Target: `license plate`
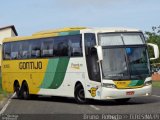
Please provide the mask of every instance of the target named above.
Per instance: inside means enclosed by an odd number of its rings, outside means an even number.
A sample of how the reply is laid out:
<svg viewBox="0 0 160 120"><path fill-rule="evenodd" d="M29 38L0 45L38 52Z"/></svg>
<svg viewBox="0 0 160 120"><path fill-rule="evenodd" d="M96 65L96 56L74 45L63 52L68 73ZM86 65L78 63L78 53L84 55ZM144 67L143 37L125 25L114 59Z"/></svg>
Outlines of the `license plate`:
<svg viewBox="0 0 160 120"><path fill-rule="evenodd" d="M135 92L133 91L128 91L130 92L126 92L126 95L134 95Z"/></svg>

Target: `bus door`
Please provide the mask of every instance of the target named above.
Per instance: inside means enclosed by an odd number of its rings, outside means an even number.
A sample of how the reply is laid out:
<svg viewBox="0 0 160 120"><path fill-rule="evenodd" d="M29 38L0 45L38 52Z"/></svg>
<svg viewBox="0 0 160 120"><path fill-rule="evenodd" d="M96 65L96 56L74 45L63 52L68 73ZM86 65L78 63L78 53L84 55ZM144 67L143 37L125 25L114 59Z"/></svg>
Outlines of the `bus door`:
<svg viewBox="0 0 160 120"><path fill-rule="evenodd" d="M86 85L86 97L92 98L95 99L100 99L101 93L101 83L100 70L100 66L98 61L97 63L98 59L97 52L96 47L95 49L96 43L95 34L91 33L87 33L84 35L85 41L85 54L86 60L87 72L85 72L89 75L86 75L89 79Z"/></svg>

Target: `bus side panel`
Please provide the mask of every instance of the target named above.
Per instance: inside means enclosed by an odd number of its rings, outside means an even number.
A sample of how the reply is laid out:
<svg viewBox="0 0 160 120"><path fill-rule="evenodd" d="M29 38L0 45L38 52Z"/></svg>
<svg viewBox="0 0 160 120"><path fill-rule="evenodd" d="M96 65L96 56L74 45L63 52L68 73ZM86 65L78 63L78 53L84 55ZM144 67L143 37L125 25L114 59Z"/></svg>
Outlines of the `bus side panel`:
<svg viewBox="0 0 160 120"><path fill-rule="evenodd" d="M13 92L13 87L15 79L16 81L17 79L21 87L22 84L22 80L23 81L25 80L27 83L29 88L29 92L32 94L37 94L40 89L40 87L39 87L42 83L43 82L44 74L45 74L48 62L48 59L31 59L29 60L14 60L10 61L10 60L3 61L2 66L2 83L3 89L7 91L8 92Z"/></svg>
<svg viewBox="0 0 160 120"><path fill-rule="evenodd" d="M39 94L44 95L52 95L61 96L74 97L74 91L76 82L79 81L82 83L84 88L85 88L85 74L84 67L85 69L84 62L84 61L82 57L77 57L79 58L71 58L67 60L66 58L61 58L61 59L58 63L57 61L57 65L53 65L55 64L53 63L48 66L52 67L52 71L51 73L51 70L46 73L48 77L47 76L44 80L40 91ZM43 86L43 84L47 84L48 88ZM61 86L60 84L58 85L58 81L60 82L61 80ZM56 83L58 86L59 87L56 87ZM53 70L54 69L56 69L56 71ZM50 81L53 80L52 82Z"/></svg>
<svg viewBox="0 0 160 120"><path fill-rule="evenodd" d="M2 87L4 91L9 92L13 92L13 85L11 80L10 79L11 74L9 73L2 73L2 77L3 75L2 80ZM12 84L12 85L11 86L11 84Z"/></svg>

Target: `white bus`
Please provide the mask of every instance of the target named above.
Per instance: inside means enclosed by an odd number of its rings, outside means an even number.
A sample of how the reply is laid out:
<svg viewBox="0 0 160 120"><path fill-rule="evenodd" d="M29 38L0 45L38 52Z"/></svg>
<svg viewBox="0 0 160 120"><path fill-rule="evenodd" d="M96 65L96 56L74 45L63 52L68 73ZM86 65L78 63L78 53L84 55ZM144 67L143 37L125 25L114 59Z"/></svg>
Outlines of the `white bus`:
<svg viewBox="0 0 160 120"><path fill-rule="evenodd" d="M117 28L93 28L75 27L73 28L67 28L50 31L39 32L27 37L16 37L8 38L3 41L3 50L2 73L2 83L3 89L9 92L16 92L18 98L28 99L32 95L48 95L57 96L74 97L78 103L85 103L87 99L91 99L104 100L113 99L119 102L125 102L134 97L147 96L151 95L152 83L151 77L150 60L148 54L147 45L151 46L154 50L155 58L150 59L157 59L159 56L159 51L157 45L146 43L143 33L140 31L135 29Z"/></svg>

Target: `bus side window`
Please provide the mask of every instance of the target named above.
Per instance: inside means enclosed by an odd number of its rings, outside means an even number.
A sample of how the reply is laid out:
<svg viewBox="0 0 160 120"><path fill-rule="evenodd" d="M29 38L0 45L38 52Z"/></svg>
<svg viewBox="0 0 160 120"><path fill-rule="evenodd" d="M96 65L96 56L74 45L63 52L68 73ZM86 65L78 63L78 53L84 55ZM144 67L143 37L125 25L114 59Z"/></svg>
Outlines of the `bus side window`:
<svg viewBox="0 0 160 120"><path fill-rule="evenodd" d="M30 54L29 45L29 41L22 41L22 48L21 53L22 59L30 58Z"/></svg>
<svg viewBox="0 0 160 120"><path fill-rule="evenodd" d="M46 38L48 39L44 39L42 42L42 57L52 57L53 55L53 38Z"/></svg>
<svg viewBox="0 0 160 120"><path fill-rule="evenodd" d="M20 59L21 57L20 53L21 49L21 43L19 42L13 42L11 45L11 59Z"/></svg>
<svg viewBox="0 0 160 120"><path fill-rule="evenodd" d="M85 39L85 48L86 60L88 72L89 78L91 80L99 82L101 81L100 78L100 74L99 63L97 62L98 58L97 59L97 54L94 47L96 45L96 41L95 34L91 33L87 33L84 35Z"/></svg>
<svg viewBox="0 0 160 120"><path fill-rule="evenodd" d="M68 36L69 51L70 56L74 56L72 57L77 56L82 56L82 41L81 43L82 39L81 35L74 35L72 36Z"/></svg>
<svg viewBox="0 0 160 120"><path fill-rule="evenodd" d="M68 56L68 41L66 36L63 37L63 36L59 37L56 37L54 40L54 56L59 57Z"/></svg>
<svg viewBox="0 0 160 120"><path fill-rule="evenodd" d="M30 44L31 46L31 58L40 58L41 54L41 40L35 40L30 42L32 43Z"/></svg>
<svg viewBox="0 0 160 120"><path fill-rule="evenodd" d="M11 59L11 43L6 43L4 44L3 53L3 59L7 60Z"/></svg>

